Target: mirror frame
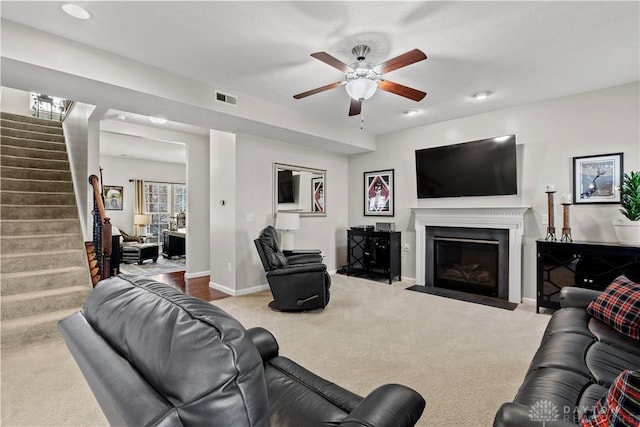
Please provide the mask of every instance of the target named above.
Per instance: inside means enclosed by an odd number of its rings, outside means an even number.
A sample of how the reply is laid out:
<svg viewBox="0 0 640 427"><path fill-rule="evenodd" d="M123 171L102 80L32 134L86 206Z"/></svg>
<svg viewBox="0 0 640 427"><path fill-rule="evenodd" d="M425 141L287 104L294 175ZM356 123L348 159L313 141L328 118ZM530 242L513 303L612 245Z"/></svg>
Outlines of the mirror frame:
<svg viewBox="0 0 640 427"><path fill-rule="evenodd" d="M273 216L275 217L278 211L278 170L280 169L304 172L308 172L316 174L321 174L323 178L324 198L324 212L298 211L293 211L289 210L281 212L297 212L301 216L326 216L326 174L326 170L279 163L273 162L273 172L272 176L273 186L272 196L273 206Z"/></svg>

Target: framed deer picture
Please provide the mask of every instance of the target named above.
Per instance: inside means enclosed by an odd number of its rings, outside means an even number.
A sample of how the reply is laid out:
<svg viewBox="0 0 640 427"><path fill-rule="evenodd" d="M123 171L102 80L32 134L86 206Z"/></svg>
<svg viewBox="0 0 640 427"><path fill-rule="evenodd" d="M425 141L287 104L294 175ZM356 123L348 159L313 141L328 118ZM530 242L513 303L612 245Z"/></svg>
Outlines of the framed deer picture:
<svg viewBox="0 0 640 427"><path fill-rule="evenodd" d="M604 204L620 203L621 199L619 189L622 181L623 173L623 153L615 153L611 154L595 155L589 156L573 157L573 204L591 204L595 203Z"/></svg>

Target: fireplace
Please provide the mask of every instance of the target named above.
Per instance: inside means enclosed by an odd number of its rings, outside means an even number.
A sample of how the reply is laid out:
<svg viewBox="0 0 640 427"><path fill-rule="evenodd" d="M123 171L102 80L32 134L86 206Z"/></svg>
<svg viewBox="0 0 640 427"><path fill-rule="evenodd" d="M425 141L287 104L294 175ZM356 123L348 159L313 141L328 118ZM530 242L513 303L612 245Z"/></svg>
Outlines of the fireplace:
<svg viewBox="0 0 640 427"><path fill-rule="evenodd" d="M468 229L469 230L487 230L500 231L509 243L504 245L502 255L506 260L500 264L505 266L505 270L498 269L498 298L508 298L509 302L520 303L522 294L522 240L524 232L524 216L529 207L457 207L453 208L412 208L415 219L416 245L416 286L433 286L433 278L429 279L430 273L433 269L429 266L427 258L427 230L435 227ZM472 236L470 240L496 240L493 238ZM447 236L451 239L461 238L458 236ZM500 277L504 277L504 281L500 281Z"/></svg>
<svg viewBox="0 0 640 427"><path fill-rule="evenodd" d="M509 236L507 230L457 227L426 227L426 281L425 285L507 300L509 299L508 273L509 264L508 253Z"/></svg>

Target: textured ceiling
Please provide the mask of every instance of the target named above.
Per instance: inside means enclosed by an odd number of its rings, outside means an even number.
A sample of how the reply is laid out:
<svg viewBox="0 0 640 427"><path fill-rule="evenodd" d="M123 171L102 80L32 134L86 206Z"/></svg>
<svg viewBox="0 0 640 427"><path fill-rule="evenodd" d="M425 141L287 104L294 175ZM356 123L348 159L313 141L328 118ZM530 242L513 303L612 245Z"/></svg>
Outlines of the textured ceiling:
<svg viewBox="0 0 640 427"><path fill-rule="evenodd" d="M363 105L365 131L378 134L640 80L640 2L537 2L233 2L211 1L80 2L92 15L91 20L81 21L68 17L60 8L61 2L20 2L2 1L1 17L210 84L223 91L237 96L240 103L244 93L349 126L360 127L361 116L348 117L349 98L342 87L299 100L292 99L294 94L344 79L341 72L309 56L311 52L324 51L347 63L353 62L351 47L363 43L372 46L368 61L377 63L415 48L423 49L429 59L386 74L387 79L428 92L427 98L418 103L380 90ZM474 101L470 95L486 89L494 94L483 102ZM423 113L408 118L402 112L417 108Z"/></svg>

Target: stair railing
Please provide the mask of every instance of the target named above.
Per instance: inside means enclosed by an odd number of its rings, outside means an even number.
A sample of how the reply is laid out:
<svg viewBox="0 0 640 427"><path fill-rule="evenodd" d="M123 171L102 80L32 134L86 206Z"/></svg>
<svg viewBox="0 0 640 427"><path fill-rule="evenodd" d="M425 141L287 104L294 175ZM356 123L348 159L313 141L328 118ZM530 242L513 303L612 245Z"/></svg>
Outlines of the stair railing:
<svg viewBox="0 0 640 427"><path fill-rule="evenodd" d="M92 255L89 256L92 280L94 285L100 280L111 277L112 273L111 261L112 247L112 227L110 218L106 216L106 211L104 206L103 197L98 177L92 174L89 178L89 182L93 189L93 208L92 212L93 218L93 257L96 262L92 263Z"/></svg>

